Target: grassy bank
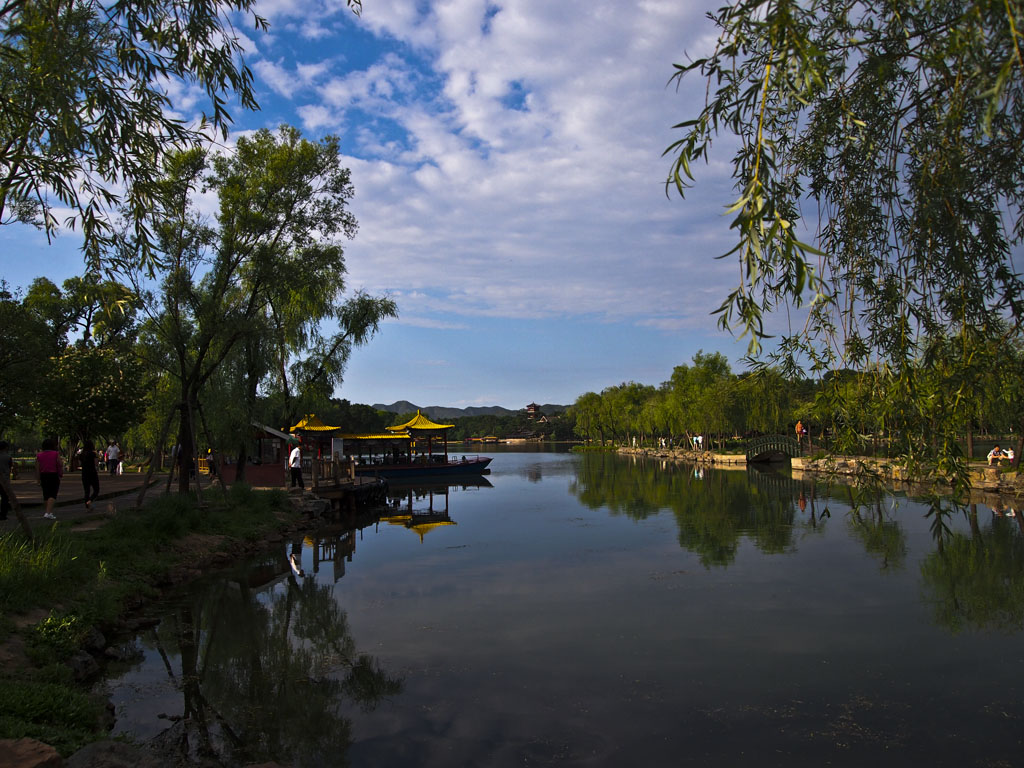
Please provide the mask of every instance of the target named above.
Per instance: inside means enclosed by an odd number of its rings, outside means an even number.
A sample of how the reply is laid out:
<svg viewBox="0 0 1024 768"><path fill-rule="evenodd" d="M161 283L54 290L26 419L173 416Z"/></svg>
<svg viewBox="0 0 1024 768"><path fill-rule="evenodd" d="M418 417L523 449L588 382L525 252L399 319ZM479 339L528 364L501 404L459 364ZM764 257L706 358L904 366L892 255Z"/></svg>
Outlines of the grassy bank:
<svg viewBox="0 0 1024 768"><path fill-rule="evenodd" d="M155 500L140 512L120 513L95 530L71 532L66 525L37 530L35 542L28 542L19 530L0 536L0 642L6 662L0 668L0 738L32 737L53 745L65 756L81 746L106 735L102 724L105 702L92 697L76 679L67 662L94 639L97 631L110 634L129 610L160 594L158 587L175 568L194 566L203 553L185 545L187 537L200 533L223 551L258 542L297 519L283 491L259 492L240 485L226 494L206 494L207 507L199 510L193 497L164 496Z"/></svg>

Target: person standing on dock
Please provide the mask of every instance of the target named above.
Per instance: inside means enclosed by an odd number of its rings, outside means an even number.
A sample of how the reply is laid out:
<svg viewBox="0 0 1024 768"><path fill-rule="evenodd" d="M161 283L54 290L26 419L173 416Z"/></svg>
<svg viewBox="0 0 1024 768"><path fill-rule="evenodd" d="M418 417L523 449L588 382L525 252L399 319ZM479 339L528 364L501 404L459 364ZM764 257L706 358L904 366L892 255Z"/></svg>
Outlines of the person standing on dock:
<svg viewBox="0 0 1024 768"><path fill-rule="evenodd" d="M300 489L304 489L302 470L302 461L300 444L296 444L292 450L289 457L289 465L291 476L291 488L295 488L296 484Z"/></svg>

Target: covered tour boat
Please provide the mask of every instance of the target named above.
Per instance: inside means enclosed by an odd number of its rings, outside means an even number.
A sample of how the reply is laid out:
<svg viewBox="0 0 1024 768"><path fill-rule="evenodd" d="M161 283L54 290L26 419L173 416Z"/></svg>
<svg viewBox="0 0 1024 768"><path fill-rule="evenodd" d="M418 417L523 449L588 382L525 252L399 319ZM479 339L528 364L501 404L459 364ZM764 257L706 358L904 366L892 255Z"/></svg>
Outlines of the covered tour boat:
<svg viewBox="0 0 1024 768"><path fill-rule="evenodd" d="M386 434L345 434L340 436L344 442L344 453L355 461L355 474L395 478L470 475L485 473L492 457L474 455L457 458L448 454L447 432L455 426L435 423L417 411L416 416L406 423L386 428Z"/></svg>

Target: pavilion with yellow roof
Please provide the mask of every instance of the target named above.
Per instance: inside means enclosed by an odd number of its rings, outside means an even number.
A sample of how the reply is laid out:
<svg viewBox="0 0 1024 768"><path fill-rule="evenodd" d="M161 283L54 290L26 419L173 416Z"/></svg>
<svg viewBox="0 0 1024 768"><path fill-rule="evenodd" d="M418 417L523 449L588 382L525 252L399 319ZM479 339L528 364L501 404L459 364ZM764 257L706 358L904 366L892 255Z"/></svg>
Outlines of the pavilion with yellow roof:
<svg viewBox="0 0 1024 768"><path fill-rule="evenodd" d="M387 427L383 433L345 433L341 427L326 425L314 414L309 414L289 430L293 434L301 435L307 443L316 447L317 456L341 453L356 461L355 472L360 475L403 476L445 474L480 474L492 460L488 457L475 456L457 461L449 460L447 433L455 425L436 423L417 410L416 416L403 424ZM434 454L435 448L440 448L441 452Z"/></svg>

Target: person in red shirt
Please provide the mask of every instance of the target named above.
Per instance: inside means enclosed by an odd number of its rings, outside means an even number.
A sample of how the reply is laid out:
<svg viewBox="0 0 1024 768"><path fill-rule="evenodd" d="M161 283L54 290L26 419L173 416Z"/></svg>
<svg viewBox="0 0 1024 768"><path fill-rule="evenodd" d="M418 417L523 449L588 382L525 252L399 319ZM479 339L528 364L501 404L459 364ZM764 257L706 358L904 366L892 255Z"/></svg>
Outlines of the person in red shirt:
<svg viewBox="0 0 1024 768"><path fill-rule="evenodd" d="M44 518L55 521L56 517L53 512L63 472L63 465L55 443L52 439L46 438L42 444L42 450L36 455L36 469L37 481L41 486L46 509Z"/></svg>

